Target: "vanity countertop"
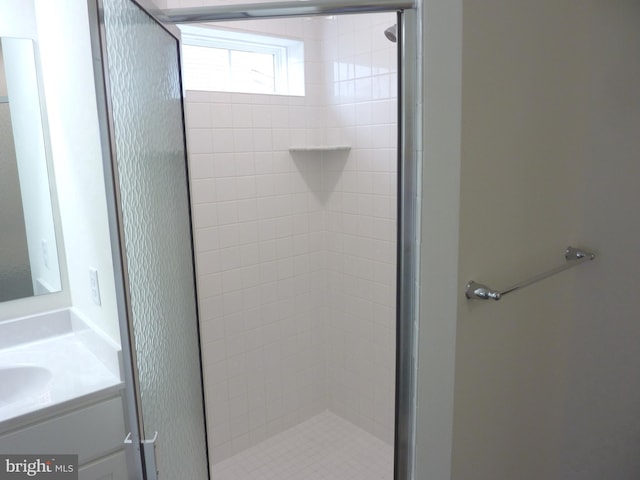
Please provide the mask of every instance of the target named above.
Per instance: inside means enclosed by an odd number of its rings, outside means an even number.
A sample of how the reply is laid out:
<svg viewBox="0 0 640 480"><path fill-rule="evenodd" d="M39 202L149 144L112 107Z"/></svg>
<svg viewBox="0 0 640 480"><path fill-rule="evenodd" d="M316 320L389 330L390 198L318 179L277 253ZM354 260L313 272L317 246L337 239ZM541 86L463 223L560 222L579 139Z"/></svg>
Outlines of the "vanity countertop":
<svg viewBox="0 0 640 480"><path fill-rule="evenodd" d="M123 385L116 367L104 358L104 346L97 342L94 334L85 328L75 330L71 328L68 332L49 337L0 349L0 377L6 375L6 382L13 384L8 388L0 389L0 432L9 430L22 424L68 410L74 405L85 403L111 395L122 389Z"/></svg>

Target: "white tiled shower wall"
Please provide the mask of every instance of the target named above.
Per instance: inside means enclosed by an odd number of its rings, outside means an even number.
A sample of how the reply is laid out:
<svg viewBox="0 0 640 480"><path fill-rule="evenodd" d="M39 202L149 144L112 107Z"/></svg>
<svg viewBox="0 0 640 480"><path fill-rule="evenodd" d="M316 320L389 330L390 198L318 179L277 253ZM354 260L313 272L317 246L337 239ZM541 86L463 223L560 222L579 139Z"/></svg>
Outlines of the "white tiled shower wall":
<svg viewBox="0 0 640 480"><path fill-rule="evenodd" d="M331 65L332 78L327 87L326 135L328 143L346 143L354 146L345 164L325 163L325 177L331 184L325 209L326 257L329 315L326 319L327 333L327 392L329 409L386 441L392 442L394 413L396 237L397 52L396 45L387 40L382 32L395 22L395 14L340 16L324 23L323 41L326 65Z"/></svg>
<svg viewBox="0 0 640 480"><path fill-rule="evenodd" d="M187 118L194 213L207 410L212 462L218 462L327 408L387 441L392 442L394 405L396 154L396 46L384 38L383 30L395 22L394 14L361 16L257 21L227 26L305 39L306 96L298 97L209 92L187 92ZM290 145L350 144L350 153L289 153Z"/></svg>

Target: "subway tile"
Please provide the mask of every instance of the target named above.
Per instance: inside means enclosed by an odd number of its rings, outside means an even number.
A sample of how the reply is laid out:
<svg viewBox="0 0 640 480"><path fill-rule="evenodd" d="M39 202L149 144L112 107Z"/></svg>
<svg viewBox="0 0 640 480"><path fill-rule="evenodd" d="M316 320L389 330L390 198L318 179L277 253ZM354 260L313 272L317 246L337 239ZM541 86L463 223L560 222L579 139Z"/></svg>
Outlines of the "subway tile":
<svg viewBox="0 0 640 480"><path fill-rule="evenodd" d="M221 226L237 223L239 220L238 206L238 202L232 201L226 201L217 203L218 225Z"/></svg>
<svg viewBox="0 0 640 480"><path fill-rule="evenodd" d="M289 145L282 150L278 150L274 148L273 155L273 166L275 174L280 173L285 173L294 172L298 171L298 166L293 160L290 153L288 151Z"/></svg>
<svg viewBox="0 0 640 480"><path fill-rule="evenodd" d="M248 415L249 410L248 407L248 402L246 386L246 376L237 376L231 378L229 381L229 414L230 418L235 418L241 416ZM238 390L242 392L235 395L231 394L232 390ZM237 386L231 387L231 385L237 383Z"/></svg>
<svg viewBox="0 0 640 480"><path fill-rule="evenodd" d="M221 253L217 249L212 251L202 252L198 254L196 259L198 267L198 274L205 275L219 272L221 269L221 261L220 263Z"/></svg>
<svg viewBox="0 0 640 480"><path fill-rule="evenodd" d="M237 233L237 238L234 237L235 245L243 245L257 243L258 241L258 222L253 221L251 222L247 222L239 223L233 226Z"/></svg>
<svg viewBox="0 0 640 480"><path fill-rule="evenodd" d="M253 129L249 128L241 128L233 130L233 151L237 153L240 152L250 152L255 151L254 140L254 133Z"/></svg>
<svg viewBox="0 0 640 480"><path fill-rule="evenodd" d="M203 228L196 231L196 239L197 251L200 252L216 249L220 247L218 232L218 227L209 227L207 228Z"/></svg>
<svg viewBox="0 0 640 480"><path fill-rule="evenodd" d="M251 446L251 436L247 433L232 439L233 448L236 452L240 452L247 449Z"/></svg>
<svg viewBox="0 0 640 480"><path fill-rule="evenodd" d="M298 284L294 282L293 274L280 279L277 283L277 297L279 301L286 301L288 305L294 297L296 293L296 287ZM279 273L280 276L280 270Z"/></svg>
<svg viewBox="0 0 640 480"><path fill-rule="evenodd" d="M231 438L230 429L228 421L224 421L216 425L212 428L210 430L211 439L213 447L217 447L226 442L229 442Z"/></svg>
<svg viewBox="0 0 640 480"><path fill-rule="evenodd" d="M235 129L248 129L252 127L252 106L248 104L244 104L232 103L232 124Z"/></svg>
<svg viewBox="0 0 640 480"><path fill-rule="evenodd" d="M230 418L230 431L232 439L236 439L249 432L249 419L248 414L243 414L238 416ZM247 447L245 446L239 446L239 450Z"/></svg>
<svg viewBox="0 0 640 480"><path fill-rule="evenodd" d="M265 425L267 421L267 417L266 400L262 399L261 402L263 402L262 404L249 411L249 426L252 430L256 430Z"/></svg>
<svg viewBox="0 0 640 480"><path fill-rule="evenodd" d="M212 128L211 113L210 107L208 103L197 103L187 102L186 109L188 128L204 128L208 129Z"/></svg>
<svg viewBox="0 0 640 480"><path fill-rule="evenodd" d="M224 339L225 332L224 331L224 324L220 317L217 318L213 317L205 317L200 310L201 340L202 344L210 342ZM211 299L213 297L206 297ZM214 309L216 306L214 303Z"/></svg>
<svg viewBox="0 0 640 480"><path fill-rule="evenodd" d="M258 175L268 174L273 173L273 165L272 152L271 151L267 152L254 152L255 168L255 173Z"/></svg>
<svg viewBox="0 0 640 480"><path fill-rule="evenodd" d="M237 93L233 92L235 93L231 93L231 103L235 105L236 104L248 104L252 103L254 95L245 93Z"/></svg>
<svg viewBox="0 0 640 480"><path fill-rule="evenodd" d="M207 365L214 364L218 363L224 360L226 355L226 344L224 340L219 340L204 344L203 353L203 363Z"/></svg>
<svg viewBox="0 0 640 480"><path fill-rule="evenodd" d="M247 331L245 339L246 343L246 350L249 351L256 350L262 347L265 342L263 330L263 327L259 327L252 330Z"/></svg>
<svg viewBox="0 0 640 480"><path fill-rule="evenodd" d="M260 264L261 275L261 279L262 283L267 283L276 282L278 279L278 270L277 261L271 262L264 262Z"/></svg>
<svg viewBox="0 0 640 480"><path fill-rule="evenodd" d="M241 292L233 292L222 295L223 307L223 312L225 316L240 312L242 311L242 297Z"/></svg>
<svg viewBox="0 0 640 480"><path fill-rule="evenodd" d="M227 370L226 371L227 378L235 377L247 374L246 355L242 354L241 355L237 355L227 358L226 362L225 362Z"/></svg>
<svg viewBox="0 0 640 480"><path fill-rule="evenodd" d="M287 129L289 126L289 107L286 105L272 105L270 111L271 109L271 120L273 129Z"/></svg>
<svg viewBox="0 0 640 480"><path fill-rule="evenodd" d="M272 115L273 108L269 105L254 105L251 107L252 125L253 128L259 128L270 129L272 125L271 119Z"/></svg>
<svg viewBox="0 0 640 480"><path fill-rule="evenodd" d="M210 105L211 124L213 129L228 129L233 127L232 118L232 105L229 103L216 103Z"/></svg>
<svg viewBox="0 0 640 480"><path fill-rule="evenodd" d="M233 164L235 167L235 175L238 176L255 175L255 163L254 156L253 152L246 152L244 153L237 153L233 155Z"/></svg>
<svg viewBox="0 0 640 480"><path fill-rule="evenodd" d="M268 152L272 151L274 147L272 129L260 128L253 130L253 135L252 142L253 140L252 150L256 152Z"/></svg>
<svg viewBox="0 0 640 480"><path fill-rule="evenodd" d="M201 296L199 301L200 309L199 314L201 318L208 322L211 321L216 321L223 315L221 294L217 295ZM216 339L220 339L217 336Z"/></svg>
<svg viewBox="0 0 640 480"><path fill-rule="evenodd" d="M238 246L239 254L241 261L241 265L244 267L256 268L260 261L260 254L259 247L258 243L255 243ZM254 285L250 283L246 285Z"/></svg>
<svg viewBox="0 0 640 480"><path fill-rule="evenodd" d="M200 228L204 228L217 225L217 204L212 202L210 203L195 204L193 207L194 224L196 229Z"/></svg>
<svg viewBox="0 0 640 480"><path fill-rule="evenodd" d="M256 197L256 177L251 175L252 176L244 176L236 178L237 198L240 199L251 199Z"/></svg>
<svg viewBox="0 0 640 480"><path fill-rule="evenodd" d="M232 314L226 314L223 319L225 332L225 338L229 338L239 336L246 331L246 319L240 311Z"/></svg>
<svg viewBox="0 0 640 480"><path fill-rule="evenodd" d="M237 336L226 338L225 342L226 344L227 355L231 356L238 355L246 352L246 346L245 335L244 333ZM246 378L245 383L246 385ZM231 383L230 386L231 389Z"/></svg>
<svg viewBox="0 0 640 480"><path fill-rule="evenodd" d="M222 285L223 293L228 293L236 291L242 289L242 276L240 270L235 269L226 271L221 273L222 279Z"/></svg>
<svg viewBox="0 0 640 480"><path fill-rule="evenodd" d="M191 154L208 154L213 152L213 138L211 129L198 128L188 129L188 149Z"/></svg>
<svg viewBox="0 0 640 480"><path fill-rule="evenodd" d="M277 267L277 279L280 280L294 276L293 275L293 258L284 258L276 261Z"/></svg>
<svg viewBox="0 0 640 480"><path fill-rule="evenodd" d="M204 366L205 382L209 385L215 385L224 382L228 378L227 371L227 365L225 360L216 363L208 364ZM228 416L228 403L225 403L224 408L221 408L215 411L216 413L220 410L225 410L226 415ZM224 418L219 418L218 421L222 420Z"/></svg>
<svg viewBox="0 0 640 480"><path fill-rule="evenodd" d="M213 153L234 153L234 130L231 128L227 128L225 129L214 129L212 137L213 147L212 149Z"/></svg>
<svg viewBox="0 0 640 480"><path fill-rule="evenodd" d="M196 103L208 103L210 100L210 92L190 90L185 92L185 100L187 104Z"/></svg>
<svg viewBox="0 0 640 480"><path fill-rule="evenodd" d="M214 176L213 159L213 154L191 154L189 157L189 162L190 178L195 179L200 179L211 178Z"/></svg>
<svg viewBox="0 0 640 480"><path fill-rule="evenodd" d="M191 156L194 191L197 180L214 179L214 183L201 184L194 194L194 216L197 247L221 249L202 252L198 261L199 284L201 309L211 319L226 312L224 324L218 319L215 327L203 327L203 336L210 340L224 338L225 353L244 359L245 364L231 367L225 391L254 399L212 451L217 459L272 434L331 403L352 421L379 435L390 435L393 414L384 414L384 402L371 393L364 401L356 392L357 373L369 379L373 370L392 391L393 372L383 368L386 360L393 362L393 342L383 338L393 338L395 280L395 100L390 97L395 79L390 53L394 47L383 38L371 36L359 40L352 24L341 17L343 48L326 48L324 52L335 52L335 71L313 77L337 81L338 98L319 81L309 84L306 97L292 99L282 96L219 94L207 112L205 104L187 110L190 131L194 126L206 126L210 114L212 150ZM287 149L294 143L326 142L349 143L354 147L342 165L325 158L320 163L291 158ZM350 343L361 336L382 353L362 344L356 353L342 342L347 331ZM206 375L208 384L220 381L221 373ZM312 63L306 71L318 73L319 63ZM236 382L245 374L246 390ZM268 399L265 395L265 384L270 384ZM230 404L217 405L228 412ZM214 244L216 227L219 245ZM338 333L329 338L327 330ZM316 367L326 362L328 369Z"/></svg>
<svg viewBox="0 0 640 480"><path fill-rule="evenodd" d="M306 146L306 133L307 133L305 128L299 128L299 126L289 128L289 145L285 146L285 148L281 148L284 150L290 146ZM276 147L275 140L274 142L274 150Z"/></svg>
<svg viewBox="0 0 640 480"><path fill-rule="evenodd" d="M234 224L221 225L219 228L218 226L219 238L219 244L220 248L224 249L240 245L240 226L246 224Z"/></svg>
<svg viewBox="0 0 640 480"><path fill-rule="evenodd" d="M245 286L242 292L243 296L243 309L246 311L253 311L261 306L261 290L259 284L259 266L249 267L256 270L256 274L252 274L247 278L243 278L243 282ZM258 284L257 286L251 286L246 289L247 285L252 285L254 284Z"/></svg>
<svg viewBox="0 0 640 480"><path fill-rule="evenodd" d="M260 286L262 302L262 316L263 324L267 324L276 321L278 317L277 306L275 302L277 298L277 282L267 282L269 283L264 283Z"/></svg>
<svg viewBox="0 0 640 480"><path fill-rule="evenodd" d="M234 177L236 174L236 170L233 153L214 153L212 158L214 175L216 178L227 177Z"/></svg>
<svg viewBox="0 0 640 480"><path fill-rule="evenodd" d="M292 235L293 233L293 224L292 217L289 215L286 216L273 218L273 222L275 226L275 238L279 238Z"/></svg>
<svg viewBox="0 0 640 480"><path fill-rule="evenodd" d="M191 193L193 200L194 204L199 204L212 203L216 201L215 191L214 189L215 183L215 179L196 179L191 182Z"/></svg>
<svg viewBox="0 0 640 480"><path fill-rule="evenodd" d="M215 179L214 188L217 202L232 201L237 199L237 181L241 179L233 177L229 177L227 178L219 178Z"/></svg>
<svg viewBox="0 0 640 480"><path fill-rule="evenodd" d="M240 255L240 248L235 246L227 248L223 248L214 252L216 253L217 268L216 272L224 271L239 268L242 266L242 261Z"/></svg>

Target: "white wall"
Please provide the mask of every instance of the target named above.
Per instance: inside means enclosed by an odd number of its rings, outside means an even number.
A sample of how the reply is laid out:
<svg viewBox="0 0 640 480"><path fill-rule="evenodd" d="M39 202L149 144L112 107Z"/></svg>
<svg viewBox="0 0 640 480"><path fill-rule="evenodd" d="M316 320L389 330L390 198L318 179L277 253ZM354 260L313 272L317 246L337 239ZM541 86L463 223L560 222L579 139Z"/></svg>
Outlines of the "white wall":
<svg viewBox="0 0 640 480"><path fill-rule="evenodd" d="M4 14L0 16L0 30L2 36L21 38L37 38L37 34L35 21L34 2L30 0L0 0L0 8Z"/></svg>
<svg viewBox="0 0 640 480"><path fill-rule="evenodd" d="M62 229L58 238L59 245L64 244L64 251L60 251L62 292L4 303L0 308L0 320L8 319L58 308L74 306L77 312L118 343L120 339L117 316L111 254L108 229L102 164L86 6L83 0L67 0L55 3L44 0L34 2L23 0L0 0L0 35L34 39L37 56L41 65L49 132L56 185L52 194L58 198ZM99 270L102 306L93 305L90 295L88 270L90 266ZM49 245L52 249L56 242L50 241ZM66 255L69 265L64 265Z"/></svg>
<svg viewBox="0 0 640 480"><path fill-rule="evenodd" d="M87 5L84 0L67 0L55 2L36 0L36 14L50 133L52 152L64 239L72 305L78 313L119 343L119 333L104 181L88 20ZM89 277L89 267L98 269L102 306L95 305L91 299Z"/></svg>

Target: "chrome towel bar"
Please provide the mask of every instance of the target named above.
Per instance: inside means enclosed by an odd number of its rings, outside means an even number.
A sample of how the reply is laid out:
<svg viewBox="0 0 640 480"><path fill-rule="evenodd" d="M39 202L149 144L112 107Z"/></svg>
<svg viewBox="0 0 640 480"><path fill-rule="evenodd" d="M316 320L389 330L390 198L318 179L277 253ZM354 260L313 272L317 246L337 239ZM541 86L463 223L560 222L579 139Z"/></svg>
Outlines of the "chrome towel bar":
<svg viewBox="0 0 640 480"><path fill-rule="evenodd" d="M596 256L594 253L568 246L565 251L565 257L566 263L563 265L543 273L537 275L529 279L502 290L496 290L492 289L486 285L471 280L466 286L465 295L467 299L475 299L486 300L488 299L499 300L505 295L533 284L589 260L593 260Z"/></svg>

